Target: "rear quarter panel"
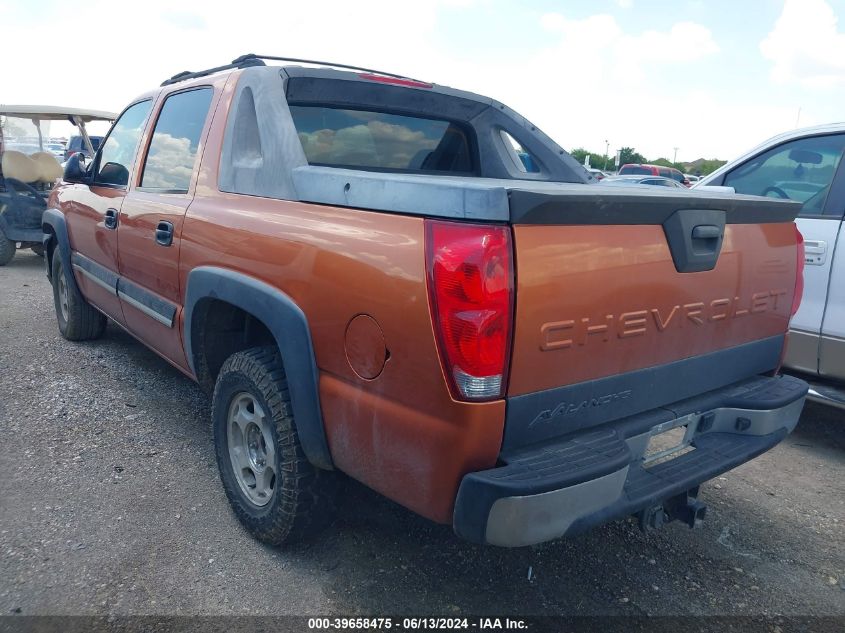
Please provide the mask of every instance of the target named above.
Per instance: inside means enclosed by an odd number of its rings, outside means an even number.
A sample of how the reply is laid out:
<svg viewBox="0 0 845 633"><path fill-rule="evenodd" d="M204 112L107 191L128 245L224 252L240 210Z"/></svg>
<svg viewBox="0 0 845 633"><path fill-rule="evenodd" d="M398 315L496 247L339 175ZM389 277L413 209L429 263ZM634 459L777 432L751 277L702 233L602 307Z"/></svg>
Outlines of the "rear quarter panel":
<svg viewBox="0 0 845 633"><path fill-rule="evenodd" d="M434 520L450 523L456 490L464 473L494 466L501 445L505 406L503 401L477 404L459 403L451 399L441 369L430 318L425 280L424 225L420 218L227 194L196 198L184 221L180 267L181 287L185 289L190 269L205 265L221 266L244 273L280 288L305 312L310 326L320 378L320 400L330 449L336 467L381 493ZM350 321L359 314L369 315L379 326L390 355L378 377L370 380L362 378L350 367L345 340Z"/></svg>
<svg viewBox="0 0 845 633"><path fill-rule="evenodd" d="M225 87L211 127L199 171L195 198L188 210L183 227L180 261L180 285L184 297L188 273L199 265L221 266L250 275L282 290L302 309L308 320L320 377L319 396L328 443L336 467L382 494L435 521L450 524L457 490L464 473L495 466L503 435L505 402L461 403L452 400L442 372L429 313L425 277L424 224L421 218L219 192L217 178L226 120L239 75L236 70ZM389 355L380 374L370 381L355 374L347 358L346 333L351 319L365 313L377 322Z"/></svg>

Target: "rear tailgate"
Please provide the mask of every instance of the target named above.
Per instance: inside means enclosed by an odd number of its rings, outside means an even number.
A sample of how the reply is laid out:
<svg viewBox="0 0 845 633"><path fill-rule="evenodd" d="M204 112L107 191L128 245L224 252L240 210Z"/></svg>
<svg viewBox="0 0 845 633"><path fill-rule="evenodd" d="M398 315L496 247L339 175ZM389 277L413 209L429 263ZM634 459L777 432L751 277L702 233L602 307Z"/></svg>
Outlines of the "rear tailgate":
<svg viewBox="0 0 845 633"><path fill-rule="evenodd" d="M603 192L597 186L580 196L513 190L509 192L516 262L516 307L504 450L510 449L668 404L777 368L789 320L796 279L797 234L793 221L799 206L788 202L740 196L703 197L683 192L669 196L638 190Z"/></svg>

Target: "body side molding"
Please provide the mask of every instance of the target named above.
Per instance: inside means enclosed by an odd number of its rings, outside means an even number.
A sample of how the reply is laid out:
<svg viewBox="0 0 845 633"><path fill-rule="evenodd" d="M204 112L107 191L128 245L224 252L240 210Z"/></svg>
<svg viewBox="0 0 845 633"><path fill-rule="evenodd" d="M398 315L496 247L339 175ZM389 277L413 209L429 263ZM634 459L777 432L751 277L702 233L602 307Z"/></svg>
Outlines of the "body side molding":
<svg viewBox="0 0 845 633"><path fill-rule="evenodd" d="M111 270L78 252L72 252L70 257L73 269L79 272L89 280L107 290L113 295L117 295L117 288L119 280L119 276Z"/></svg>
<svg viewBox="0 0 845 633"><path fill-rule="evenodd" d="M71 262L74 269L92 282L102 287L137 309L149 317L168 327L172 327L175 319L177 308L174 304L157 296L139 285L115 273L106 267L85 256L78 252L72 252L71 257Z"/></svg>
<svg viewBox="0 0 845 633"><path fill-rule="evenodd" d="M193 322L196 307L205 299L219 300L239 307L264 323L272 333L280 350L285 368L296 424L304 452L311 463L323 469L333 469L333 464L325 433L320 405L318 386L318 374L309 327L306 316L290 297L272 286L247 275L219 267L201 266L192 270L188 276L184 310L184 343L187 360L192 371L197 374L195 349L197 332Z"/></svg>
<svg viewBox="0 0 845 633"><path fill-rule="evenodd" d="M149 317L169 328L173 326L177 309L175 305L168 301L159 297L137 284L119 276L117 283L117 293L119 297Z"/></svg>

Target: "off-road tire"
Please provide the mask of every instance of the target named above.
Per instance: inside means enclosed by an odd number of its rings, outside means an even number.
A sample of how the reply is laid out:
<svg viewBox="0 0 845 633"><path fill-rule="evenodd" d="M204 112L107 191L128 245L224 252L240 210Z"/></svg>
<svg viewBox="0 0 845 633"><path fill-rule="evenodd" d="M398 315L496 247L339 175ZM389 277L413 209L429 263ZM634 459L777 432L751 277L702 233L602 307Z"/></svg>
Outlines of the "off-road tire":
<svg viewBox="0 0 845 633"><path fill-rule="evenodd" d="M0 230L0 266L4 266L12 260L16 251L16 243L8 239L1 228Z"/></svg>
<svg viewBox="0 0 845 633"><path fill-rule="evenodd" d="M73 282L71 271L65 270L59 250L57 248L52 257L52 280L54 303L59 330L64 338L71 341L80 341L97 339L104 333L107 323L107 318L88 303L78 290ZM63 314L61 291L62 280L65 286L67 304Z"/></svg>
<svg viewBox="0 0 845 633"><path fill-rule="evenodd" d="M279 350L273 346L254 348L233 354L224 363L217 377L212 399L212 422L217 461L224 490L236 516L251 534L260 541L277 546L293 543L311 537L330 524L335 515L337 473L316 468L307 459L302 448L292 410L289 390ZM229 450L230 408L236 396L245 392L254 398L264 412L269 434L273 436L275 445L275 482L270 500L263 506L256 505L244 493L235 476Z"/></svg>

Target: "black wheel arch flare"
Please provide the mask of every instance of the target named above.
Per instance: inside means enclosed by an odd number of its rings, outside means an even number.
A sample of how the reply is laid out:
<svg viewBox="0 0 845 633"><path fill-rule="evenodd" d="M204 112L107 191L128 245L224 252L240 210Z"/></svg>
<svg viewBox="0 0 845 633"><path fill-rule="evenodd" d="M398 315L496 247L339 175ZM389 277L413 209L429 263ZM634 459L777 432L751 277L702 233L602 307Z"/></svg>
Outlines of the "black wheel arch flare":
<svg viewBox="0 0 845 633"><path fill-rule="evenodd" d="M62 264L65 270L72 271L71 258L71 250L65 217L63 213L57 209L53 208L49 208L43 212L42 219L42 229L45 234L44 243L46 247L50 239L55 239L62 260ZM47 270L50 271L54 254L50 254L49 250L45 248L45 255L48 263ZM74 275L70 273L69 278L76 292L81 294Z"/></svg>
<svg viewBox="0 0 845 633"><path fill-rule="evenodd" d="M243 310L262 322L271 332L280 350L290 391L294 417L303 450L311 464L324 469L334 469L324 429L318 390L318 373L309 326L305 314L291 298L277 288L245 274L214 266L200 266L189 273L185 298L183 341L188 362L192 371L197 374L198 340L195 309L201 301L208 298L226 302Z"/></svg>

